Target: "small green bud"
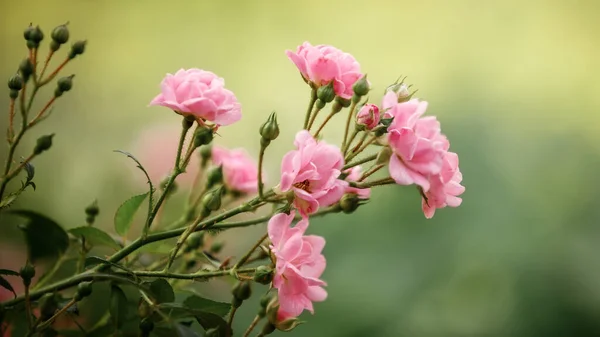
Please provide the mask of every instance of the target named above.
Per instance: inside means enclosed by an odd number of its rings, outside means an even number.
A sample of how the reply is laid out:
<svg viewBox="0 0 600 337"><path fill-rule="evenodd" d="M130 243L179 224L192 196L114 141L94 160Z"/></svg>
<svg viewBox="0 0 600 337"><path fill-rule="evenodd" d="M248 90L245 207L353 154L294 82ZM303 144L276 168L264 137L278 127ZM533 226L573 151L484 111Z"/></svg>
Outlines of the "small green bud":
<svg viewBox="0 0 600 337"><path fill-rule="evenodd" d="M269 322L267 322L263 327L262 331L261 329L261 333L264 337L264 335L268 335L272 333L276 330L276 327L272 324Z"/></svg>
<svg viewBox="0 0 600 337"><path fill-rule="evenodd" d="M199 152L201 159L201 163L202 167L205 167L208 163L212 156L212 147L207 145L208 146L203 146L201 147Z"/></svg>
<svg viewBox="0 0 600 337"><path fill-rule="evenodd" d="M57 82L57 86L58 90L63 91L61 92L66 92L72 89L73 82L72 80L75 75L71 75L69 76L60 78Z"/></svg>
<svg viewBox="0 0 600 337"><path fill-rule="evenodd" d="M265 123L260 127L259 131L262 138L269 141L275 140L279 135L280 132L277 120L276 112L274 110L270 115Z"/></svg>
<svg viewBox="0 0 600 337"><path fill-rule="evenodd" d="M336 94L333 85L333 81L331 81L328 85L319 87L317 90L317 95L318 99L325 103L331 103L336 96Z"/></svg>
<svg viewBox="0 0 600 337"><path fill-rule="evenodd" d="M34 27L30 24L24 31L23 37L24 35L25 40L31 40L33 35L36 28Z"/></svg>
<svg viewBox="0 0 600 337"><path fill-rule="evenodd" d="M238 281L236 285L233 287L232 292L233 296L238 299L242 301L246 300L250 298L252 293L251 285L251 281Z"/></svg>
<svg viewBox="0 0 600 337"><path fill-rule="evenodd" d="M202 204L203 208L208 210L210 211L214 211L218 210L221 206L221 199L223 192L223 187L218 187L208 192L202 199Z"/></svg>
<svg viewBox="0 0 600 337"><path fill-rule="evenodd" d="M79 40L81 41L76 41L72 46L68 56L70 60L74 58L78 55L80 55L84 53L87 42L86 40Z"/></svg>
<svg viewBox="0 0 600 337"><path fill-rule="evenodd" d="M27 82L30 77L33 73L33 65L30 60L31 59L27 58L20 63L19 68L20 73L23 79L23 82Z"/></svg>
<svg viewBox="0 0 600 337"><path fill-rule="evenodd" d="M54 136L54 134L50 134L50 135L41 136L37 141L33 151L35 155L38 155L45 151L46 151L51 148L52 144L52 140Z"/></svg>
<svg viewBox="0 0 600 337"><path fill-rule="evenodd" d="M270 284L273 278L273 269L267 266L260 266L256 268L256 270L253 279L256 282L265 285Z"/></svg>
<svg viewBox="0 0 600 337"><path fill-rule="evenodd" d="M39 47L39 42L36 42L32 40L28 40L27 42L26 40L26 45L28 49L34 49Z"/></svg>
<svg viewBox="0 0 600 337"><path fill-rule="evenodd" d="M25 286L25 287L29 287L33 278L35 277L36 271L35 272L35 267L28 262L27 262L25 266L23 266L20 270L20 275Z"/></svg>
<svg viewBox="0 0 600 337"><path fill-rule="evenodd" d="M55 27L51 33L51 37L53 41L54 42L55 42L59 45L63 44L67 42L69 38L69 31L67 25L68 24L65 24Z"/></svg>
<svg viewBox="0 0 600 337"><path fill-rule="evenodd" d="M9 97L12 99L16 99L18 97L19 93L19 91L15 90L10 90L9 93Z"/></svg>
<svg viewBox="0 0 600 337"><path fill-rule="evenodd" d="M223 181L223 170L222 166L219 166L209 171L207 175L207 189L209 189L213 187L222 183Z"/></svg>
<svg viewBox="0 0 600 337"><path fill-rule="evenodd" d="M193 116L187 115L189 116L184 117L182 121L182 127L187 130L188 129L192 127L195 120L195 117Z"/></svg>
<svg viewBox="0 0 600 337"><path fill-rule="evenodd" d="M218 254L222 249L224 245L222 242L215 242L211 245L210 250L210 252L216 254Z"/></svg>
<svg viewBox="0 0 600 337"><path fill-rule="evenodd" d="M43 40L44 36L44 35L40 27L38 26L37 26L30 31L28 41L32 41L38 44Z"/></svg>
<svg viewBox="0 0 600 337"><path fill-rule="evenodd" d="M341 97L337 96L339 97L336 97L336 102L337 102L344 108L346 108L350 106L351 104L351 100L349 99L345 99Z"/></svg>
<svg viewBox="0 0 600 337"><path fill-rule="evenodd" d="M353 88L355 95L359 96L363 96L367 95L370 90L370 84L368 80L367 81L367 76L366 74L359 79L359 80L354 83Z"/></svg>
<svg viewBox="0 0 600 337"><path fill-rule="evenodd" d="M288 318L275 324L275 328L280 331L287 332L291 331L299 325L304 323L296 318Z"/></svg>
<svg viewBox="0 0 600 337"><path fill-rule="evenodd" d="M39 303L41 319L46 320L53 316L58 309L58 305L57 296L55 293L47 293L41 298Z"/></svg>
<svg viewBox="0 0 600 337"><path fill-rule="evenodd" d="M63 95L63 91L62 91L57 87L54 92L54 96L57 98Z"/></svg>
<svg viewBox="0 0 600 337"><path fill-rule="evenodd" d="M154 330L154 323L150 317L145 317L140 321L139 328L142 333L147 334Z"/></svg>
<svg viewBox="0 0 600 337"><path fill-rule="evenodd" d="M90 216L95 217L99 214L99 209L96 199L94 202L85 208L85 213Z"/></svg>
<svg viewBox="0 0 600 337"><path fill-rule="evenodd" d="M325 102L319 99L317 99L315 105L318 110L319 108L319 110L324 108L326 104Z"/></svg>
<svg viewBox="0 0 600 337"><path fill-rule="evenodd" d="M22 89L24 82L22 77L21 77L18 73L14 75L9 79L8 84L9 89L18 91Z"/></svg>
<svg viewBox="0 0 600 337"><path fill-rule="evenodd" d="M203 240L204 232L195 232L190 235L186 241L186 244L188 248L192 250L196 250L197 249L203 245Z"/></svg>
<svg viewBox="0 0 600 337"><path fill-rule="evenodd" d="M196 148L201 146L210 144L214 137L213 129L205 127L201 127L203 128L198 128L194 134L194 147Z"/></svg>
<svg viewBox="0 0 600 337"><path fill-rule="evenodd" d="M343 212L347 214L353 213L359 206L360 204L360 200L357 194L353 193L347 193L341 198L339 204Z"/></svg>
<svg viewBox="0 0 600 337"><path fill-rule="evenodd" d="M79 283L75 297L75 301L80 301L84 298L88 296L92 293L92 282L82 282L80 283Z"/></svg>
<svg viewBox="0 0 600 337"><path fill-rule="evenodd" d="M266 293L266 294L262 296L259 303L260 303L260 306L266 308L273 298L273 297L270 293Z"/></svg>

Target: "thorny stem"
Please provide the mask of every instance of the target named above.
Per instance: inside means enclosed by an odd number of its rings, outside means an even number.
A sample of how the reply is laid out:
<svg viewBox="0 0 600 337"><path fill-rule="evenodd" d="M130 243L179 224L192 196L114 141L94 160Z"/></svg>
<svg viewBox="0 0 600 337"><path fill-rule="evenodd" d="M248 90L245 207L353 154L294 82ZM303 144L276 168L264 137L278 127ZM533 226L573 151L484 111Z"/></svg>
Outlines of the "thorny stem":
<svg viewBox="0 0 600 337"><path fill-rule="evenodd" d="M357 143L351 151L351 152L355 152L361 147L368 136L368 134L366 131L362 136L358 143ZM349 146L350 148L350 145Z"/></svg>
<svg viewBox="0 0 600 337"><path fill-rule="evenodd" d="M202 211L196 221L192 225L188 226L181 236L178 238L175 248L171 252L169 258L165 267L163 271L168 271L172 265L179 251L185 242L192 233L194 233L199 224L206 216Z"/></svg>
<svg viewBox="0 0 600 337"><path fill-rule="evenodd" d="M317 99L317 96L316 89L312 88L311 91L311 95L309 103L307 110L304 124L303 128L306 129L308 129L309 122L313 108L314 105Z"/></svg>
<svg viewBox="0 0 600 337"><path fill-rule="evenodd" d="M62 314L67 311L70 307L76 304L76 300L75 299L71 299L67 304L46 321L39 326L37 330L43 330L51 325L54 321L57 318Z"/></svg>
<svg viewBox="0 0 600 337"><path fill-rule="evenodd" d="M352 101L349 111L348 117L346 123L344 135L342 144L341 149L345 149L347 145L348 141L348 135L352 118L354 114L354 110L356 109L357 104L358 103L353 100ZM346 151L342 150L343 154Z"/></svg>
<svg viewBox="0 0 600 337"><path fill-rule="evenodd" d="M257 315L255 317L245 332L243 336L244 337L248 337L252 331L260 321L261 319L261 317Z"/></svg>
<svg viewBox="0 0 600 337"><path fill-rule="evenodd" d="M350 168L366 163L376 159L377 158L377 154L373 155L372 155L359 160L345 165L342 169L342 171L344 171Z"/></svg>

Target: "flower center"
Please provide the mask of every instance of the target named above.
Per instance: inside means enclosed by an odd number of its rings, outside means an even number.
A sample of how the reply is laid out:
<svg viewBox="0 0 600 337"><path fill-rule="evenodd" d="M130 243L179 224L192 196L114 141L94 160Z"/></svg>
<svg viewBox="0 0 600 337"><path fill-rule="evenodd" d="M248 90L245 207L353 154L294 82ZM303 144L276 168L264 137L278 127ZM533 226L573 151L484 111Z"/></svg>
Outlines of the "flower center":
<svg viewBox="0 0 600 337"><path fill-rule="evenodd" d="M297 188L301 189L307 192L310 192L309 187L310 189L310 183L308 179L305 180L301 182L295 183L293 186Z"/></svg>

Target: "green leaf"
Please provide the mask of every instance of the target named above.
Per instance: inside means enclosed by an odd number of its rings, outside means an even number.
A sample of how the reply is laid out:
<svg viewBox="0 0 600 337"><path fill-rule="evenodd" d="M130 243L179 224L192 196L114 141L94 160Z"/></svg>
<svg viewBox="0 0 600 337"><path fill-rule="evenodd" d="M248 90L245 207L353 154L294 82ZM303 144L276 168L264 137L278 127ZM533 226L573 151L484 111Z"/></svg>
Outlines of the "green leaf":
<svg viewBox="0 0 600 337"><path fill-rule="evenodd" d="M6 275L15 276L19 276L21 275L17 272L12 270L4 269L0 269L0 275Z"/></svg>
<svg viewBox="0 0 600 337"><path fill-rule="evenodd" d="M219 333L219 336L226 337L232 336L232 331L226 321L221 317L215 314L206 312L197 312L196 317L198 322L205 330L212 329L217 329Z"/></svg>
<svg viewBox="0 0 600 337"><path fill-rule="evenodd" d="M119 329L121 328L127 319L128 311L128 304L126 296L122 289L113 283L111 286L109 312L113 323L116 328Z"/></svg>
<svg viewBox="0 0 600 337"><path fill-rule="evenodd" d="M228 314L231 308L231 304L228 303L218 302L195 295L192 295L183 302L185 306L190 308L196 310L204 312L212 313L222 317Z"/></svg>
<svg viewBox="0 0 600 337"><path fill-rule="evenodd" d="M80 226L82 227L73 228L67 231L75 236L83 236L86 241L96 246L106 246L117 250L121 248L117 243L110 235L103 231L95 227L87 226Z"/></svg>
<svg viewBox="0 0 600 337"><path fill-rule="evenodd" d="M149 284L149 288L155 299L157 303L164 303L173 302L175 299L175 295L173 290L170 284L164 279L156 279Z"/></svg>
<svg viewBox="0 0 600 337"><path fill-rule="evenodd" d="M52 220L43 215L32 211L22 210L16 210L9 213L28 219L28 221L24 224L18 226L24 232L28 248L29 259L33 263L40 259L50 257L57 257L64 253L68 247L69 243L69 238L65 230Z"/></svg>
<svg viewBox="0 0 600 337"><path fill-rule="evenodd" d="M0 286L12 292L15 298L17 297L17 295L12 286L4 277L0 276Z"/></svg>
<svg viewBox="0 0 600 337"><path fill-rule="evenodd" d="M147 196L148 192L143 194L132 197L124 202L118 209L115 215L114 220L115 229L118 234L122 236L126 235L130 227L136 212Z"/></svg>
<svg viewBox="0 0 600 337"><path fill-rule="evenodd" d="M115 150L113 151L119 153L123 154L134 161L137 165L137 166L144 174L146 176L147 182L149 185L149 201L150 205L154 205L153 194L155 191L155 189L150 178L148 173L143 166L132 154L125 151L119 150Z"/></svg>
<svg viewBox="0 0 600 337"><path fill-rule="evenodd" d="M86 269L95 265L100 264L107 264L111 266L122 270L128 273L135 278L136 278L135 274L130 270L125 267L120 265L101 258L96 256L90 256L85 259L85 263L84 264Z"/></svg>

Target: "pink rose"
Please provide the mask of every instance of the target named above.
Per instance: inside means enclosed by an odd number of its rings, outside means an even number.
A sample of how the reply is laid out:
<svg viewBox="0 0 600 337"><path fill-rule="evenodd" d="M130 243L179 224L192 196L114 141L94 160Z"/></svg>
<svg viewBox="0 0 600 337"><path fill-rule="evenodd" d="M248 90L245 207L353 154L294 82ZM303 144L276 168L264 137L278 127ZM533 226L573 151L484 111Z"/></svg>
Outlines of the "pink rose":
<svg viewBox="0 0 600 337"><path fill-rule="evenodd" d="M429 177L438 174L442 167L443 157L449 146L447 139L441 132L439 123L435 117L420 118L426 109L427 103L414 99L407 102L393 104L386 113L395 118L388 129L388 143L394 153L390 158L389 167L390 175L398 184L403 185L418 184L426 193L430 187ZM384 98L384 107L386 102Z"/></svg>
<svg viewBox="0 0 600 337"><path fill-rule="evenodd" d="M370 199L371 189L369 188L360 188L352 187L348 185L346 188L345 193L349 193L356 194L361 199ZM357 182L362 175L360 166L355 166L345 171L349 175L344 179L349 182Z"/></svg>
<svg viewBox="0 0 600 337"><path fill-rule="evenodd" d="M252 193L256 193L258 189L258 171L257 164L252 157L250 157L244 149L234 149L230 150L219 146L214 146L212 149L212 161L215 166L222 166L224 184L231 190L250 194Z"/></svg>
<svg viewBox="0 0 600 337"><path fill-rule="evenodd" d="M338 178L344 163L344 158L339 148L321 141L317 142L308 131L302 130L296 134L294 143L297 149L289 152L283 157L281 167L281 180L279 186L281 192L293 191L295 196L294 205L304 217L317 211L320 206L328 206L337 202L342 196L348 183Z"/></svg>
<svg viewBox="0 0 600 337"><path fill-rule="evenodd" d="M453 207L457 207L463 202L459 196L465 191L465 187L460 184L462 180L462 175L458 166L459 162L457 154L452 152L446 152L444 158L441 171L440 173L431 177L430 182L430 190L424 194L428 200L422 199L422 209L427 219L434 217L435 210L448 206Z"/></svg>
<svg viewBox="0 0 600 337"><path fill-rule="evenodd" d="M152 100L150 105L158 105L167 107L182 115L186 116L191 115L198 119L212 122L219 125L228 125L241 120L241 106L233 92L224 88L224 80L211 72L193 68L187 70L181 69L174 74L167 74L161 84L161 93Z"/></svg>
<svg viewBox="0 0 600 337"><path fill-rule="evenodd" d="M326 266L326 261L322 253L325 243L325 239L319 236L304 234L308 226L308 219L302 219L294 227L290 226L296 213L292 211L289 216L283 213L273 215L268 224L268 234L272 243L271 249L276 259L276 264L273 285L278 291L280 311L285 317L295 317L301 314L305 309L313 313L313 307L312 302L324 301L328 295L322 287L327 284L319 279Z"/></svg>
<svg viewBox="0 0 600 337"><path fill-rule="evenodd" d="M181 132L181 127L161 124L156 126L148 128L142 131L133 144L133 153L140 161L144 166L152 181L157 184L168 176L172 171L174 167L178 144ZM178 176L176 181L179 188L191 188L195 177L199 169L199 163L198 156L193 155L190 160L185 172ZM136 179L142 184L146 184L146 178L140 173L138 168L132 165L129 165ZM189 141L185 141L183 149L184 153Z"/></svg>
<svg viewBox="0 0 600 337"><path fill-rule="evenodd" d="M350 99L353 94L352 85L363 76L360 69L360 66L353 56L329 45L322 45L312 46L309 42L305 42L299 47L295 53L289 50L285 52L289 59L295 64L305 80L312 83L317 87L329 84L332 81L334 81L334 90L337 95L346 99Z"/></svg>
<svg viewBox="0 0 600 337"><path fill-rule="evenodd" d="M380 120L380 114L378 106L371 104L365 104L359 111L356 117L356 121L357 125L364 126L367 130L371 130L379 124Z"/></svg>

